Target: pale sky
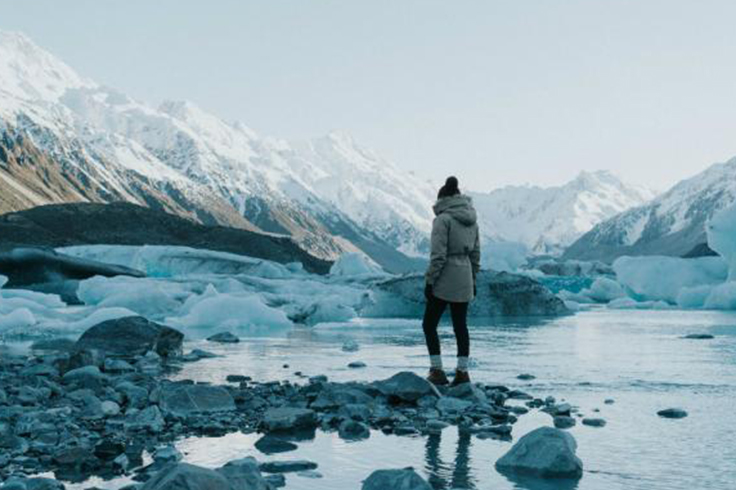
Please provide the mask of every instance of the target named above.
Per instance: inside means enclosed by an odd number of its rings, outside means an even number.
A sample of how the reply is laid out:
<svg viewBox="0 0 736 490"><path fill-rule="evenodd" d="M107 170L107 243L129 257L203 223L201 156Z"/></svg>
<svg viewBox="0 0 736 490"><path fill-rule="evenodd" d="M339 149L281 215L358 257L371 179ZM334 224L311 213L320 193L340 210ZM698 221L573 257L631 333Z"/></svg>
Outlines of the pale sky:
<svg viewBox="0 0 736 490"><path fill-rule="evenodd" d="M486 190L506 184L561 184L583 170L608 169L630 181L662 189L736 153L736 2L729 0L509 0L505 1L395 0L264 0L260 1L116 0L0 0L0 29L22 31L84 75L155 105L165 99L188 99L227 120L241 120L261 134L296 139L315 137L334 129L345 129L361 142L405 168L438 181L450 173L457 174L467 189Z"/></svg>

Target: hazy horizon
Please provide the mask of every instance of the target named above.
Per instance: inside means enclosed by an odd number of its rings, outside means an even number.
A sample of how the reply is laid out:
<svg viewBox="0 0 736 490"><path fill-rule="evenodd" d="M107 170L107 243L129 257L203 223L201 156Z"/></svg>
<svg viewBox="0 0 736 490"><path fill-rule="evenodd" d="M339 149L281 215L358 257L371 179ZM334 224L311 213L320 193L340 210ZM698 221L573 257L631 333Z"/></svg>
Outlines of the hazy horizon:
<svg viewBox="0 0 736 490"><path fill-rule="evenodd" d="M729 24L736 5L728 2L632 1L568 2L562 4L486 2L455 4L433 1L379 2L222 2L204 7L201 2L165 0L153 3L76 1L62 5L49 0L21 3L0 0L0 29L22 32L83 75L154 105L166 99L187 99L228 121L241 121L261 134L297 140L319 136L336 129L347 131L359 142L406 169L437 182L453 172L468 189L487 191L505 185L561 185L583 171L609 170L629 182L662 190L736 154L735 121L731 114L736 98L732 82L736 67L728 61L736 51L736 36Z"/></svg>

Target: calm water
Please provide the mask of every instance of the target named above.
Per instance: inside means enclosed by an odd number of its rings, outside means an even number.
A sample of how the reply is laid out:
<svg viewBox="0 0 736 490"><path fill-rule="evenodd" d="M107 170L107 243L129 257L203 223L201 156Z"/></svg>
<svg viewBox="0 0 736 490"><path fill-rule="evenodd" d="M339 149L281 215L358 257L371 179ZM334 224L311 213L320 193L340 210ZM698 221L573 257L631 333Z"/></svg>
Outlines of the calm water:
<svg viewBox="0 0 736 490"><path fill-rule="evenodd" d="M374 432L368 441L347 443L332 434L317 433L315 440L302 442L298 451L269 458L252 448L259 435L232 434L221 438L183 440L178 444L189 462L215 467L236 458L252 455L260 459L309 459L318 463L322 479L293 475L287 477L287 489L356 490L373 469L413 466L429 480L435 489L539 489L577 488L581 490L736 489L736 314L700 312L598 310L543 323L512 323L492 325L484 321L472 327L472 353L476 364L471 374L479 381L502 383L542 397L549 395L572 402L584 415L604 417L609 424L601 429L579 425L571 430L579 445L578 453L585 465L585 475L577 485L510 480L494 471L493 463L510 448L511 443L460 436L452 426L437 437L396 437ZM326 374L333 380L374 380L408 369L424 373L426 360L418 321L367 321L363 323L324 325L311 329L294 330L282 338L255 338L235 345L191 344L226 356L188 365L177 377L222 383L227 374L246 374L258 380L297 379L292 373ZM549 415L535 412L522 417L514 429L514 439L541 425L552 425ZM442 328L446 368L453 368L454 343L450 326ZM660 419L655 412L668 407L682 407L690 414L683 420ZM685 340L680 337L690 333L712 333L715 340ZM347 340L355 340L360 346L359 352L342 352L341 345ZM369 366L364 369L347 369L346 364L359 359ZM515 379L519 373L530 373L538 377L530 383ZM606 398L616 399L612 406L603 403Z"/></svg>

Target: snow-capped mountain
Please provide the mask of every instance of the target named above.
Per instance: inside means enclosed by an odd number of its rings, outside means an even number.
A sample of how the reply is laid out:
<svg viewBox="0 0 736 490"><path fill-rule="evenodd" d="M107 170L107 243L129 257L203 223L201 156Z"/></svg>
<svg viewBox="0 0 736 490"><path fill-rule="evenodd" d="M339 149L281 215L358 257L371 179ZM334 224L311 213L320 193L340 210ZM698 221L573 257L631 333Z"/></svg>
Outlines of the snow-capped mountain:
<svg viewBox="0 0 736 490"><path fill-rule="evenodd" d="M433 191L428 184L356 144L349 136L337 132L305 143L261 137L241 123L230 124L188 102L166 102L155 108L85 78L21 34L0 31L0 189L5 197L0 199L0 212L46 203L84 200L104 202L123 200L165 209L201 221L244 227L257 227L264 231L290 235L306 249L322 258L334 258L346 251L361 250L392 270L403 270L417 263L408 256L426 253Z"/></svg>
<svg viewBox="0 0 736 490"><path fill-rule="evenodd" d="M707 252L706 223L718 211L736 202L736 157L727 162L713 165L692 178L681 181L668 191L644 206L633 208L599 224L569 247L564 255L569 258L611 260L622 255L648 255L655 254L679 256Z"/></svg>
<svg viewBox="0 0 736 490"><path fill-rule="evenodd" d="M558 255L569 245L600 222L630 208L641 205L653 198L654 193L647 189L626 184L608 171L581 172L575 179L562 186L545 188L534 186L508 186L486 193L471 193L478 211L480 229L487 240L498 242L516 242L525 245L532 253Z"/></svg>

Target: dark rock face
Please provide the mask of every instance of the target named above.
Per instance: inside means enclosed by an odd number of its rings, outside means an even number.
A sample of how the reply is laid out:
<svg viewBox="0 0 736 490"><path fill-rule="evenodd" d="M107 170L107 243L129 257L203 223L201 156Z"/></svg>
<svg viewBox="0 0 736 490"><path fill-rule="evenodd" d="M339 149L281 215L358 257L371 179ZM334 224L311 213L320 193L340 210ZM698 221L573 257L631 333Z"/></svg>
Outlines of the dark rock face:
<svg viewBox="0 0 736 490"><path fill-rule="evenodd" d="M384 470L378 470L373 472L363 483L362 490L431 490L431 486L411 468L406 469Z"/></svg>
<svg viewBox="0 0 736 490"><path fill-rule="evenodd" d="M530 475L543 478L581 478L583 467L582 461L576 456L577 445L575 439L568 433L551 427L542 427L525 435L513 446L511 450L496 462L496 469L502 473L514 473Z"/></svg>
<svg viewBox="0 0 736 490"><path fill-rule="evenodd" d="M283 263L301 262L307 271L324 274L328 273L332 262L319 259L305 251L291 238L242 229L222 226L207 226L158 210L121 202L109 204L80 203L40 206L30 209L0 216L0 250L21 247L53 247L94 244L149 245L178 245L251 256Z"/></svg>
<svg viewBox="0 0 736 490"><path fill-rule="evenodd" d="M0 252L0 274L8 277L7 287L17 287L70 280L80 280L99 275L107 277L122 275L137 277L145 277L142 272L127 267L103 263L92 260L82 259L58 253L54 251L34 248L17 248L6 252Z"/></svg>
<svg viewBox="0 0 736 490"><path fill-rule="evenodd" d="M505 272L481 271L477 278L477 297L470 303L469 316L498 318L511 317L553 317L570 313L563 301L541 284L525 276ZM379 304L365 311L366 316L416 316L422 313L425 304L423 275L414 274L376 284L375 289L380 292L388 293L385 298L378 297Z"/></svg>
<svg viewBox="0 0 736 490"><path fill-rule="evenodd" d="M144 354L149 351L153 351L163 357L171 357L181 354L184 335L175 329L149 321L143 317L132 316L103 322L90 328L82 334L75 346L75 350L100 350L111 356L130 357Z"/></svg>

